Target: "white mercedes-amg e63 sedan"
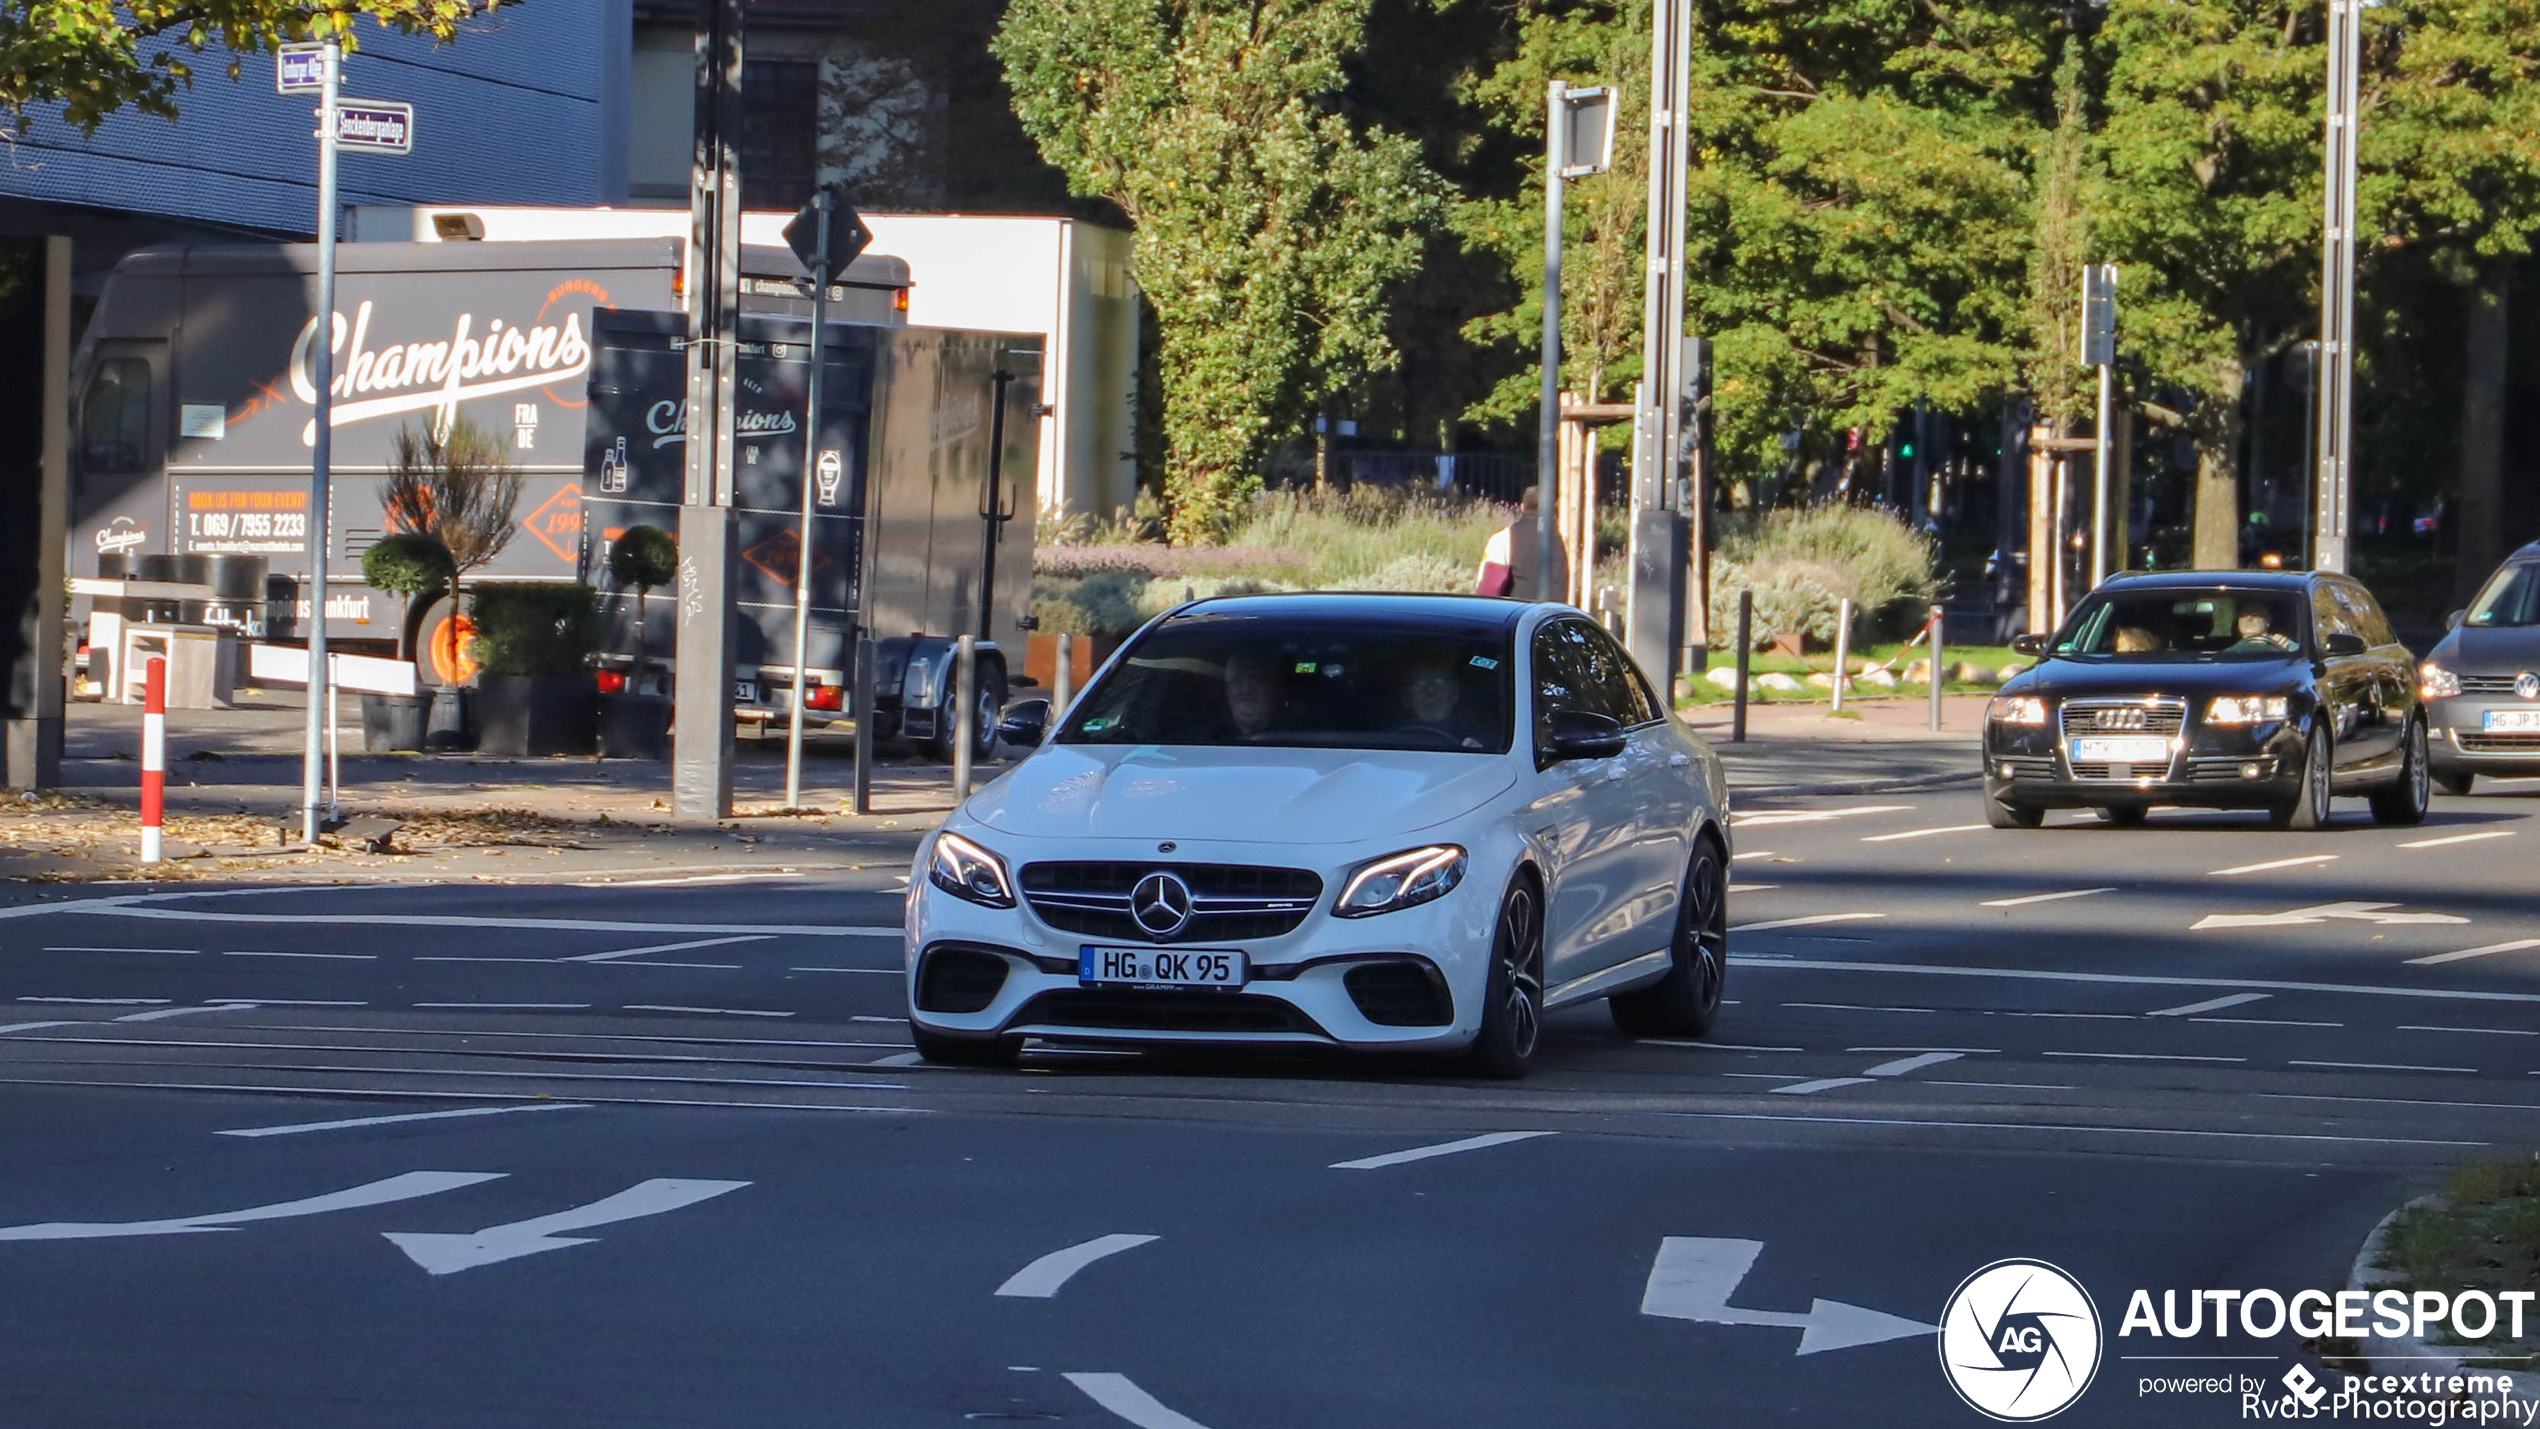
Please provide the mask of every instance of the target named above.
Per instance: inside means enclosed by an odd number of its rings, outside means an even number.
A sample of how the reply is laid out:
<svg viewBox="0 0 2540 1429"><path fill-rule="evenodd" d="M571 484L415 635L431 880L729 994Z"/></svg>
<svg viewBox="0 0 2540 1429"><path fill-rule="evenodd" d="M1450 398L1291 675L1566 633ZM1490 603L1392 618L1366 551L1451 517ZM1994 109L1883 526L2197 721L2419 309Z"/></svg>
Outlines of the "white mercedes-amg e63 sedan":
<svg viewBox="0 0 2540 1429"><path fill-rule="evenodd" d="M1522 1076L1532 1059L1547 1009L1602 997L1625 1032L1702 1037L1717 1018L1726 968L1727 791L1717 755L1679 724L1619 643L1574 608L1462 596L1299 594L1210 599L1176 608L1142 628L1053 723L1046 705L1018 706L1000 733L1036 751L964 802L917 852L906 908L906 974L915 1047L930 1062L1010 1064L1027 1040L1108 1045L1216 1044L1464 1054L1476 1072Z"/></svg>

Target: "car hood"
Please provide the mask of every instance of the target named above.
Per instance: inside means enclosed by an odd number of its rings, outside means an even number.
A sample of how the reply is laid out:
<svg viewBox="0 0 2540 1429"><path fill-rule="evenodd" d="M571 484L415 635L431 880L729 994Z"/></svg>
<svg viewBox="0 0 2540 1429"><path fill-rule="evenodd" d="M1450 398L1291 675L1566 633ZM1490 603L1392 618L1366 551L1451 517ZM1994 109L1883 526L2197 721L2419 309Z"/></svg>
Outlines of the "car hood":
<svg viewBox="0 0 2540 1429"><path fill-rule="evenodd" d="M1209 839L1327 845L1416 831L1465 814L1512 786L1516 774L1505 756L1356 750L1068 745L1044 747L969 801L965 812L991 829L1036 838Z"/></svg>
<svg viewBox="0 0 2540 1429"><path fill-rule="evenodd" d="M2496 674L2516 674L2524 670L2540 669L2540 627L2475 627L2463 625L2452 630L2427 658L2457 673Z"/></svg>
<svg viewBox="0 0 2540 1429"><path fill-rule="evenodd" d="M2296 654L2279 659L2237 659L2202 662L2107 661L2051 659L2003 684L2003 693L2054 698L2095 697L2197 696L2242 693L2258 694L2290 690L2302 684L2310 674L2309 663Z"/></svg>

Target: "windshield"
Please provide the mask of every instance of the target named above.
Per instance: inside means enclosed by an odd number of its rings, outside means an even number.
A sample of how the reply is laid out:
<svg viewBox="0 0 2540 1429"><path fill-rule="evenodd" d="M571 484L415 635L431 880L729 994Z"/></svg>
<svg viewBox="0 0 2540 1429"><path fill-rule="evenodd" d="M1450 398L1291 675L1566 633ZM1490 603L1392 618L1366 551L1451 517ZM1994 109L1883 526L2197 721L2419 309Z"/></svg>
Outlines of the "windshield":
<svg viewBox="0 0 2540 1429"><path fill-rule="evenodd" d="M2470 607L2464 624L2481 627L2520 627L2540 624L2540 564L2526 563L2504 567L2495 573Z"/></svg>
<svg viewBox="0 0 2540 1429"><path fill-rule="evenodd" d="M1510 748L1513 675L1509 632L1401 624L1305 622L1293 618L1201 617L1180 619L1148 633L1078 702L1058 737L1061 743L1353 748L1503 754Z"/></svg>
<svg viewBox="0 0 2540 1429"><path fill-rule="evenodd" d="M2091 596L2072 618L2051 649L2054 655L2126 661L2167 662L2278 658L2301 649L2304 603L2295 592L2269 589L2224 589L2191 591L2140 591Z"/></svg>

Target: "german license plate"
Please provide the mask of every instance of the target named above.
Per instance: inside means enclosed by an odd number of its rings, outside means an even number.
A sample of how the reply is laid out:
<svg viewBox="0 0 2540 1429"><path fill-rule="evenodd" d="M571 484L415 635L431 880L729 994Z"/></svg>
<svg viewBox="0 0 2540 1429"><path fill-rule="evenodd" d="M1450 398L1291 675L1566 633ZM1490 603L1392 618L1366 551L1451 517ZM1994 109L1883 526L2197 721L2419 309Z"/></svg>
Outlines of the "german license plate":
<svg viewBox="0 0 2540 1429"><path fill-rule="evenodd" d="M756 703L759 698L759 684L756 680L741 679L734 682L734 697L737 702L746 703Z"/></svg>
<svg viewBox="0 0 2540 1429"><path fill-rule="evenodd" d="M2165 737L2077 737L2071 741L2070 759L2076 763L2166 764L2171 756L2169 742Z"/></svg>
<svg viewBox="0 0 2540 1429"><path fill-rule="evenodd" d="M2510 710L2490 710L2483 713L2483 728L2490 731L2517 731L2540 732L2540 709Z"/></svg>
<svg viewBox="0 0 2540 1429"><path fill-rule="evenodd" d="M1243 951L1227 949L1171 949L1084 945L1080 947L1080 985L1148 987L1242 987L1247 977L1247 960Z"/></svg>

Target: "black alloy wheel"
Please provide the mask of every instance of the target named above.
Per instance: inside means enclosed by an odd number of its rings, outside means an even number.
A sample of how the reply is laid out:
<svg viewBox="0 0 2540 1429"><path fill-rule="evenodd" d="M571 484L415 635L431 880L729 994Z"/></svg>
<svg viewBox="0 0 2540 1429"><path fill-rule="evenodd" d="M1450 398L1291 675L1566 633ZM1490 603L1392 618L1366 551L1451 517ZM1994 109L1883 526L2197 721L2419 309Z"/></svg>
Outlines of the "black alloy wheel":
<svg viewBox="0 0 2540 1429"><path fill-rule="evenodd" d="M2422 823L2428 811L2431 779L2426 729L2421 719L2411 718L2403 738L2403 768L2391 785L2371 795L2370 806L2375 821L2381 825L2412 826Z"/></svg>
<svg viewBox="0 0 2540 1429"><path fill-rule="evenodd" d="M2314 728L2307 743L2299 791L2292 802L2277 805L2270 813L2270 824L2279 830L2316 831L2329 822L2332 794L2333 744L2325 729Z"/></svg>
<svg viewBox="0 0 2540 1429"><path fill-rule="evenodd" d="M1540 1037L1542 1018L1543 917L1540 896L1532 881L1522 874L1512 881L1501 903L1485 991L1480 1029L1466 1057L1473 1072L1497 1079L1516 1079L1526 1075Z"/></svg>
<svg viewBox="0 0 2540 1429"><path fill-rule="evenodd" d="M1698 842L1683 887L1668 971L1656 984L1611 996L1608 1008L1618 1030L1632 1036L1706 1037L1716 1022L1724 989L1727 955L1726 869L1717 846L1706 838Z"/></svg>

